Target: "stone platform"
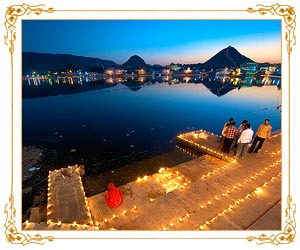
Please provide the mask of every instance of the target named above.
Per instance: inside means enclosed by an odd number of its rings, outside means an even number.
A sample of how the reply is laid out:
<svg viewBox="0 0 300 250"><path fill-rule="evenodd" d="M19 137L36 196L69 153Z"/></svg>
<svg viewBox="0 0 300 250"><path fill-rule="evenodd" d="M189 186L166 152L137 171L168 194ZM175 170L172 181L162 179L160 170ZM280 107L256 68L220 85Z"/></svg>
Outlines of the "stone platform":
<svg viewBox="0 0 300 250"><path fill-rule="evenodd" d="M73 166L69 166L68 168L63 168L59 170L51 171L49 172L48 181L48 192L47 215L47 221L50 222L71 223L86 224L92 224L92 220L84 190L78 170L77 165Z"/></svg>

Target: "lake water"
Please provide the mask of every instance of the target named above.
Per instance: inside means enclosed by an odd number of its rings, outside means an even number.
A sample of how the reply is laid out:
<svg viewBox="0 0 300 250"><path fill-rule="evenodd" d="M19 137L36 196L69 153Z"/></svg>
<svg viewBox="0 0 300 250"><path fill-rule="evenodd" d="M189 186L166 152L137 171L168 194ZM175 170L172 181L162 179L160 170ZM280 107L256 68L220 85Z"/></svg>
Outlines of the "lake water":
<svg viewBox="0 0 300 250"><path fill-rule="evenodd" d="M237 82L227 80L209 79L182 79L166 82L162 79L158 80L151 80L143 79L143 83L132 80L120 83L109 83L103 82L78 85L59 85L44 83L38 86L29 86L27 82L23 83L22 113L23 117L23 145L38 145L57 150L62 158L66 157L68 164L81 163L91 165L101 162L113 162L126 158L133 160L154 155L173 150L176 145L176 138L178 134L198 129L202 129L219 134L224 124L232 116L238 125L246 118L250 123L255 131L265 118L269 118L274 131L281 128L281 114L279 108L281 96L280 79L269 80L248 78Z"/></svg>

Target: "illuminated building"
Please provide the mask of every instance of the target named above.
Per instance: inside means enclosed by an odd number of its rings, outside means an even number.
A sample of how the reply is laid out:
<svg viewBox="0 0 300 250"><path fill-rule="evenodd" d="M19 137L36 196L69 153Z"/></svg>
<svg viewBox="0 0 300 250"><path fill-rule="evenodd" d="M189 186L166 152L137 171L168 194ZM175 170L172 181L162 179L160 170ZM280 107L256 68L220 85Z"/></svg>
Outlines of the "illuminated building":
<svg viewBox="0 0 300 250"><path fill-rule="evenodd" d="M116 75L122 75L124 73L122 69L116 69L115 72Z"/></svg>
<svg viewBox="0 0 300 250"><path fill-rule="evenodd" d="M172 73L170 69L164 69L163 72L164 75L170 75Z"/></svg>
<svg viewBox="0 0 300 250"><path fill-rule="evenodd" d="M181 70L181 66L179 65L172 65L171 68L171 70L176 71L177 71Z"/></svg>
<svg viewBox="0 0 300 250"><path fill-rule="evenodd" d="M145 70L143 69L139 69L138 71L137 69L137 74L140 75L141 75L145 74Z"/></svg>
<svg viewBox="0 0 300 250"><path fill-rule="evenodd" d="M114 75L114 69L107 69L105 73L107 75Z"/></svg>
<svg viewBox="0 0 300 250"><path fill-rule="evenodd" d="M190 67L189 67L185 70L184 71L185 74L189 74L192 73L192 69L191 71Z"/></svg>
<svg viewBox="0 0 300 250"><path fill-rule="evenodd" d="M241 67L240 65L241 71L242 73L248 75L252 75L256 73L257 65L257 63L253 62L249 63L242 64Z"/></svg>

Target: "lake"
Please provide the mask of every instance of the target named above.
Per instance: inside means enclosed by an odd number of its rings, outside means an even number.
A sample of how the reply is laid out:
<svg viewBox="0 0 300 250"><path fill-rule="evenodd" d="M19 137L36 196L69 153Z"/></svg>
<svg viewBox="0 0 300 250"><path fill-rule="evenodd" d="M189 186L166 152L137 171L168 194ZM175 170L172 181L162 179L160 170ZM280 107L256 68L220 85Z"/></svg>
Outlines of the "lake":
<svg viewBox="0 0 300 250"><path fill-rule="evenodd" d="M268 117L274 130L281 129L281 115L279 107L281 99L280 79L261 78L233 79L172 79L167 82L163 79L127 79L120 81L112 81L102 80L94 83L76 84L50 84L44 81L39 86L29 85L27 81L23 82L22 114L23 118L22 126L23 145L40 145L57 151L62 160L61 164L75 164L96 165L102 162L107 162L111 165L117 165L123 159L130 161L135 161L162 153L175 150L177 134L199 129L204 129L219 135L224 123L232 116L238 125L246 118L254 130Z"/></svg>

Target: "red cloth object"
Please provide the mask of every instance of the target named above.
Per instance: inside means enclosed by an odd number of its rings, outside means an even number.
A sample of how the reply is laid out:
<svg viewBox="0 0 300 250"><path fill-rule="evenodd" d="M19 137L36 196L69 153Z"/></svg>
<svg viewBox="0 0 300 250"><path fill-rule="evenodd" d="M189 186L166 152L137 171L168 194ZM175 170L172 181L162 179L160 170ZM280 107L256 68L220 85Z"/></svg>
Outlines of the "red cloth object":
<svg viewBox="0 0 300 250"><path fill-rule="evenodd" d="M123 198L122 192L116 188L114 184L113 183L109 183L111 184L108 184L108 190L105 195L104 198L105 201L109 207L113 208L118 206L122 204Z"/></svg>

